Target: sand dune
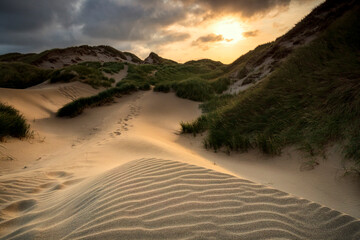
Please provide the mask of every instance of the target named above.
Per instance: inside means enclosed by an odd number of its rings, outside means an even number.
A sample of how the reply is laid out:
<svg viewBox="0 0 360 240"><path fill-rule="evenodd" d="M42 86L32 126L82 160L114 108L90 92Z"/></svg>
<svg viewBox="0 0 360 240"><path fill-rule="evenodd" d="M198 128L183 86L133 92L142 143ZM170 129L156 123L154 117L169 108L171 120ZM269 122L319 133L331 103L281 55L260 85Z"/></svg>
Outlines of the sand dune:
<svg viewBox="0 0 360 240"><path fill-rule="evenodd" d="M64 179L62 184L35 185L41 182L32 181L27 183L27 188L41 189L36 200L31 198L31 192L27 193L28 199L12 203L1 211L7 219L0 224L3 239L162 239L269 239L360 239L360 221L318 204L291 196L283 192L226 174L196 166L174 161L154 159L141 159L126 164L85 180L73 188L66 189L67 184L67 173L48 173L48 178Z"/></svg>
<svg viewBox="0 0 360 240"><path fill-rule="evenodd" d="M20 90L0 89L0 100L5 101L19 109L28 120L34 133L34 138L23 140L10 139L0 144L0 239L113 239L119 235L124 239L156 239L160 238L173 239L264 239L268 238L291 239L345 239L359 239L359 221L343 213L356 217L360 216L358 183L332 177L336 168L327 168L325 163L313 171L300 172L298 159L286 154L280 158L266 159L255 153L226 155L222 153L213 153L202 148L201 139L179 134L179 122L195 119L200 113L198 103L178 98L173 94L156 93L151 91L124 96L111 105L86 110L81 116L71 119L59 119L54 116L57 109L75 97L91 95L99 91L79 83L55 85L44 84L36 88ZM263 186L265 184L322 204L312 202ZM245 178L255 180L258 184L245 180ZM326 208L324 204L339 211Z"/></svg>

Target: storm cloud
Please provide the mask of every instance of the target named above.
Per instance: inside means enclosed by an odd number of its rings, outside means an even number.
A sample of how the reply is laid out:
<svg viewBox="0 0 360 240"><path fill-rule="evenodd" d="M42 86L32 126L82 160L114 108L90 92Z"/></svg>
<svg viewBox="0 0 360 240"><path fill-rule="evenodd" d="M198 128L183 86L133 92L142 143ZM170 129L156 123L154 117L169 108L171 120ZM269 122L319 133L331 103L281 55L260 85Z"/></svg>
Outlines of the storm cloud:
<svg viewBox="0 0 360 240"><path fill-rule="evenodd" d="M279 7L286 7L290 4L291 0L250 0L252 1L246 0L220 0L222 1L216 0L182 0L187 4L198 4L205 8L206 8L212 12L216 12L217 13L221 12L232 13L238 14L244 17L251 17L257 14L262 14ZM294 0L299 1L301 0Z"/></svg>
<svg viewBox="0 0 360 240"><path fill-rule="evenodd" d="M135 44L154 48L179 41L183 41L192 37L186 31L186 25L196 18L203 19L214 17L218 14L229 12L244 17L250 17L261 14L276 8L288 6L291 0L225 0L219 1L213 0L100 0L9 0L0 0L0 53L12 51L39 51L49 48L85 44L95 45L102 44L117 46L128 46ZM219 40L219 36L213 39L208 35L192 41L200 45L208 40ZM184 26L183 30L168 29L168 27L176 23Z"/></svg>

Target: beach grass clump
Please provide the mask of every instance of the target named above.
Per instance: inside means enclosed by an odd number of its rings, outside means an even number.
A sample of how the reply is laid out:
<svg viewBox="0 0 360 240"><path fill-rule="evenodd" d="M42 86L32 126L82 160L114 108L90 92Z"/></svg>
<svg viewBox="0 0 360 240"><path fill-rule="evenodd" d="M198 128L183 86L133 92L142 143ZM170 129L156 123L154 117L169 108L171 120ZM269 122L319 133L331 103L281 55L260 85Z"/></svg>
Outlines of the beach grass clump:
<svg viewBox="0 0 360 240"><path fill-rule="evenodd" d="M203 101L208 100L212 97L214 93L214 89L213 88L209 82L201 79L202 78L190 78L182 81L176 82L172 85L173 90L174 89L177 96L182 98L189 99L195 101Z"/></svg>
<svg viewBox="0 0 360 240"><path fill-rule="evenodd" d="M210 81L210 83L212 87L217 94L221 94L228 89L228 88L231 83L230 79L226 77L222 77L214 80Z"/></svg>
<svg viewBox="0 0 360 240"><path fill-rule="evenodd" d="M22 89L30 87L41 83L47 80L52 70L47 70L41 69L35 66L24 63L16 62L4 63L0 62L0 87L5 88L11 88Z"/></svg>
<svg viewBox="0 0 360 240"><path fill-rule="evenodd" d="M256 86L235 96L214 97L202 106L205 115L192 123L182 124L183 132L190 132L209 131L205 140L205 146L217 150L223 148L230 150L245 151L256 147L266 154L280 154L284 146L295 145L313 156L323 155L325 147L332 143L338 143L342 146L344 157L353 159L360 169L360 63L359 59L360 39L360 34L354 34L359 27L360 19L358 15L353 12L345 15L329 27L324 33L311 43L297 49L269 76ZM207 121L202 125L204 116Z"/></svg>
<svg viewBox="0 0 360 240"><path fill-rule="evenodd" d="M168 82L164 81L166 82L161 82L156 84L154 88L154 91L157 92L162 92L167 93L171 91L172 89L172 88L173 83L172 82Z"/></svg>
<svg viewBox="0 0 360 240"><path fill-rule="evenodd" d="M122 70L124 69L124 63L116 62L107 62L103 63L103 64L101 68L102 71L110 74L118 73Z"/></svg>
<svg viewBox="0 0 360 240"><path fill-rule="evenodd" d="M4 139L4 137L10 136L12 137L21 138L25 137L29 134L29 130L30 126L27 123L24 117L19 112L19 111L12 107L3 103L0 103L0 141Z"/></svg>
<svg viewBox="0 0 360 240"><path fill-rule="evenodd" d="M123 84L119 87L111 88L101 92L96 95L88 97L80 98L69 103L64 106L57 111L57 117L75 117L79 115L87 108L95 107L105 105L109 103L113 102L115 97L120 97L123 95L128 94L132 92L137 90L137 88L134 84L129 83Z"/></svg>
<svg viewBox="0 0 360 240"><path fill-rule="evenodd" d="M83 63L65 67L61 69L55 71L51 74L50 79L50 83L65 82L70 82L77 81L85 83L90 85L95 88L102 87L110 87L114 80L114 79L106 77L103 73L101 68L96 68L102 64L96 62L86 62Z"/></svg>

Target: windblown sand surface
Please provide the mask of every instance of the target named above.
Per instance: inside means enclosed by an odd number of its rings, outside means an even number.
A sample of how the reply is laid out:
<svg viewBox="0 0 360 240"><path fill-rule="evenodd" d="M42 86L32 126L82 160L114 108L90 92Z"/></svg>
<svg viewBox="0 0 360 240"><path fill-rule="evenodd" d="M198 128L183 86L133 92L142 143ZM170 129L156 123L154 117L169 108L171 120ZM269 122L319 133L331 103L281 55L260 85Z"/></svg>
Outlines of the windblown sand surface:
<svg viewBox="0 0 360 240"><path fill-rule="evenodd" d="M62 184L46 184L38 185L42 180L9 182L7 187L19 191L34 189L40 197L34 200L28 192L28 199L15 202L3 209L3 218L11 218L0 225L5 239L54 239L211 239L356 239L360 239L360 221L318 204L290 196L286 193L225 174L208 169L175 161L152 159L141 159L115 168L85 180L71 188L67 187L77 181L65 181L69 176L62 172L49 173L42 178L51 178L64 179Z"/></svg>
<svg viewBox="0 0 360 240"><path fill-rule="evenodd" d="M195 119L200 113L198 103L178 98L173 94L142 92L120 98L112 105L86 110L83 115L72 119L59 119L54 116L57 109L74 98L91 95L99 91L80 83L42 85L32 89L18 90L0 89L0 100L7 102L21 111L28 120L34 133L33 138L21 141L12 138L0 144L0 239L207 239L360 239L360 221L350 216L360 217L360 192L359 181L334 174L341 169L333 160L321 162L320 166L311 171L299 171L300 154L290 150L279 158L267 159L256 153L226 155L205 150L201 146L201 138L179 135L179 122ZM259 183L249 182L246 178Z"/></svg>

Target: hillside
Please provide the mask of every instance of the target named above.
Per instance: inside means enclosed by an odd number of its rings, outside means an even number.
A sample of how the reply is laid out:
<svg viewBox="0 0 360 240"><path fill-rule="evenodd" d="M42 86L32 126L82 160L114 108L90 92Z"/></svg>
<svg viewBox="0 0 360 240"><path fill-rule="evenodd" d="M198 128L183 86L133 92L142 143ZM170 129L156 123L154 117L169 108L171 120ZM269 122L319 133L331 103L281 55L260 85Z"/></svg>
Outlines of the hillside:
<svg viewBox="0 0 360 240"><path fill-rule="evenodd" d="M266 77L281 65L286 58L297 49L308 44L319 37L325 29L326 29L335 21L356 5L358 5L357 1L353 0L343 1L329 0L317 7L307 16L288 32L271 43L268 43L260 46L246 54L240 57L228 66L228 74L233 84L229 88L228 93L237 93L247 89L254 84L257 83Z"/></svg>
<svg viewBox="0 0 360 240"><path fill-rule="evenodd" d="M250 53L239 58L230 68L243 64L247 66L257 59L263 59L276 45L296 38L295 34L298 30L305 31L304 24L312 19L316 19L324 8L333 13L341 9L339 14L335 14L331 21L326 21L328 25L322 32L318 32L311 42L293 49L277 68L256 86L237 95L216 97L201 106L206 114L191 124L183 123L183 131L196 133L208 130L205 146L216 150L223 149L241 151L257 148L268 154L280 154L285 146L294 145L307 152L309 156L324 155L324 151L329 144L340 144L344 158L354 159L358 169L360 168L360 117L360 46L359 19L360 3L353 1L344 2L327 1L316 9L292 30L274 43L260 46Z"/></svg>
<svg viewBox="0 0 360 240"><path fill-rule="evenodd" d="M157 54L153 52L152 51L146 59L145 57L144 63L151 64L177 64L177 62L173 61L174 60L166 59L161 57Z"/></svg>
<svg viewBox="0 0 360 240"><path fill-rule="evenodd" d="M41 68L50 69L57 69L83 62L126 62L135 64L142 63L141 59L135 55L131 53L127 52L122 52L112 47L103 45L97 46L90 46L84 45L82 46L65 48L63 49L55 49L47 50L38 54L32 53L29 54L11 53L0 56L0 62L21 62L37 66Z"/></svg>

